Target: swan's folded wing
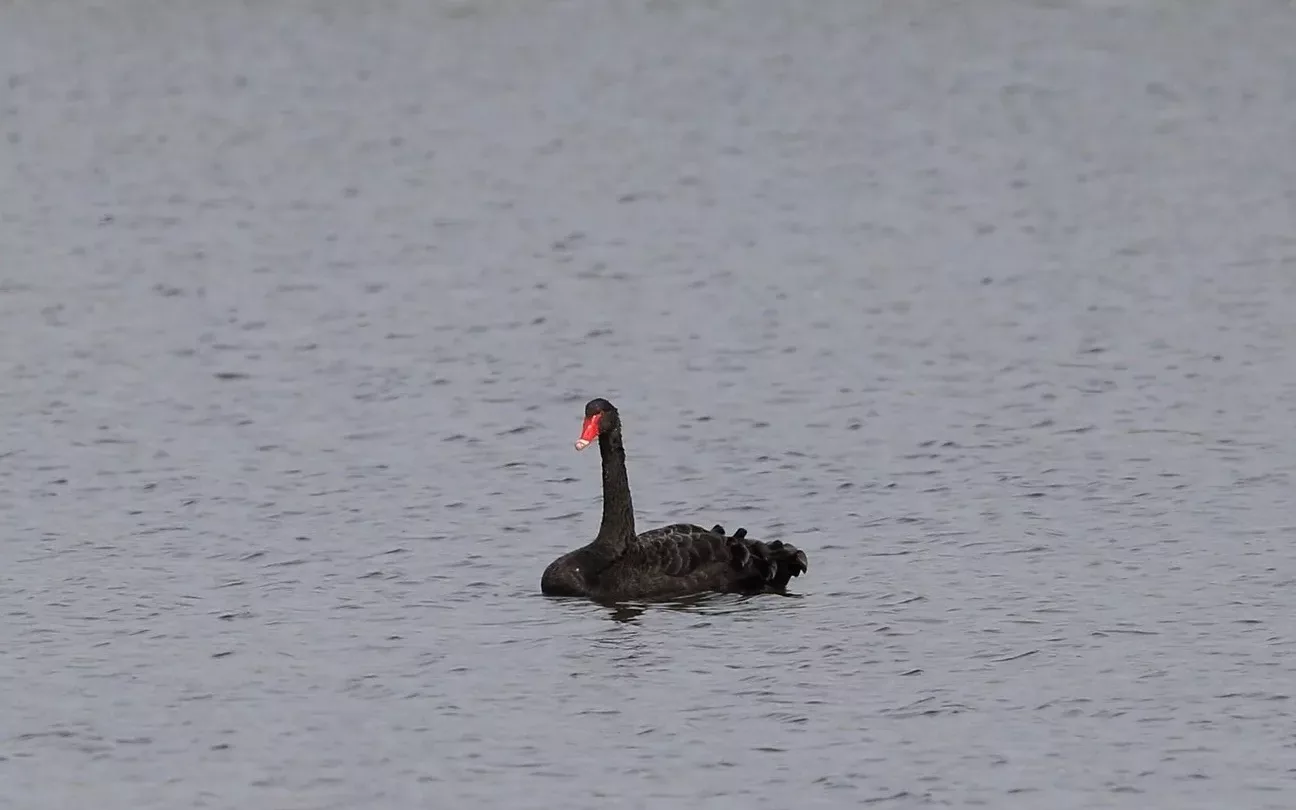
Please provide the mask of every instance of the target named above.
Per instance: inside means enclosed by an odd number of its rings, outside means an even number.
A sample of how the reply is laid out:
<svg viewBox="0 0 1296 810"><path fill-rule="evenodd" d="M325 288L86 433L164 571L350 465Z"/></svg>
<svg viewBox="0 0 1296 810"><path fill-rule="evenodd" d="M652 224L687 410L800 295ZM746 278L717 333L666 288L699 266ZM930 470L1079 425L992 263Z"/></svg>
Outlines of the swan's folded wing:
<svg viewBox="0 0 1296 810"><path fill-rule="evenodd" d="M733 554L734 545L721 533L692 524L673 524L638 534L636 546L629 554L635 558L634 564L648 570L655 570L670 577L689 577L710 568L722 570L731 568L735 562Z"/></svg>
<svg viewBox="0 0 1296 810"><path fill-rule="evenodd" d="M739 529L727 538L722 532L688 524L674 524L639 535L634 554L642 555L630 565L652 572L681 586L717 589L759 590L768 588L782 591L791 579L807 571L809 562L804 552L781 541L763 542L746 538L746 529Z"/></svg>

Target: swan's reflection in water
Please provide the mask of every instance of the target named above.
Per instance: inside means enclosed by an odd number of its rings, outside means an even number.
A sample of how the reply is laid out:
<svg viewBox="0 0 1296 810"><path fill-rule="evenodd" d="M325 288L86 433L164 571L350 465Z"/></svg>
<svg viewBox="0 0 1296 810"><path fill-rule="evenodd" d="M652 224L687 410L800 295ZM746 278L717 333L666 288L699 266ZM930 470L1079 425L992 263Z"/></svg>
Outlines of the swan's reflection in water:
<svg viewBox="0 0 1296 810"><path fill-rule="evenodd" d="M616 622L623 623L633 622L646 611L646 606L631 604L610 605L609 618Z"/></svg>
<svg viewBox="0 0 1296 810"><path fill-rule="evenodd" d="M634 623L648 610L667 610L709 616L736 613L761 606L767 599L804 599L802 595L793 593L740 595L708 593L662 602L629 602L604 604L609 620L620 623Z"/></svg>

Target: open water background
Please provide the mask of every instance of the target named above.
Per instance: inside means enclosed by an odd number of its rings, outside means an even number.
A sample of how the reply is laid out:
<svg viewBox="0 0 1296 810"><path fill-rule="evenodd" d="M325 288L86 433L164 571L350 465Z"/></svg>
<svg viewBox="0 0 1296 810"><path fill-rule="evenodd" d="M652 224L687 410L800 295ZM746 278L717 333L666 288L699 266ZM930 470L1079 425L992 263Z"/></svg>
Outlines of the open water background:
<svg viewBox="0 0 1296 810"><path fill-rule="evenodd" d="M1296 792L1296 521L1292 509L1296 390L1296 11L1289 2L815 2L198 2L9 0L0 14L0 808L784 808L1291 808ZM716 522L805 548L812 563L794 598L719 599L638 611L539 597L543 566L594 534L598 510L598 459L572 450L584 401L599 394L622 407L640 523Z"/></svg>

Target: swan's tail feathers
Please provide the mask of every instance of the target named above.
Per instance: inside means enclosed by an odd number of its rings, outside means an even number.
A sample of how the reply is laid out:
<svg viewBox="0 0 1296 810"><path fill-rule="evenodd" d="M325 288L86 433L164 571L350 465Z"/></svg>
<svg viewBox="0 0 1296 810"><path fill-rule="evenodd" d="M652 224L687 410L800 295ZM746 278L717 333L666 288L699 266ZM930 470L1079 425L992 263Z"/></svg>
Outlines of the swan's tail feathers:
<svg viewBox="0 0 1296 810"><path fill-rule="evenodd" d="M739 570L749 572L763 590L784 591L790 580L808 570L808 559L803 551L781 541L775 541L768 543L745 539L746 529L739 529L728 539L734 564Z"/></svg>
<svg viewBox="0 0 1296 810"><path fill-rule="evenodd" d="M805 553L791 545L775 540L768 545L770 559L774 564L773 575L770 580L770 586L780 591L786 587L790 579L808 571L808 559Z"/></svg>

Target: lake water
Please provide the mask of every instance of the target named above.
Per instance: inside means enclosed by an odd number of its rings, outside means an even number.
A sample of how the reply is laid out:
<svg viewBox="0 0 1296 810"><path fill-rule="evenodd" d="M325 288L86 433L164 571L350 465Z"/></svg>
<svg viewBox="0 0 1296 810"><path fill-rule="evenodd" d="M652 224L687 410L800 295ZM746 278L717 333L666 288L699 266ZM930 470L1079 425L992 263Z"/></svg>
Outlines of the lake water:
<svg viewBox="0 0 1296 810"><path fill-rule="evenodd" d="M0 11L0 809L535 808L1291 808L1296 787L1296 515L1292 514L1296 399L1296 13L1289 2L771 2L198 2L12 2ZM585 400L599 395L621 407L640 525L717 522L804 548L811 562L794 595L617 609L538 595L544 565L593 536L598 519L598 458L572 451Z"/></svg>

